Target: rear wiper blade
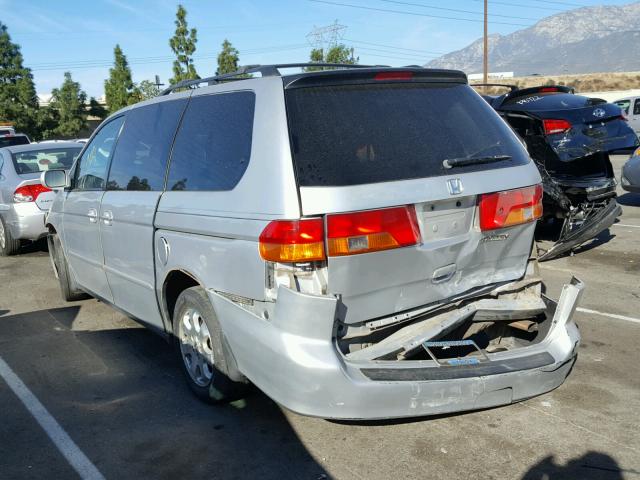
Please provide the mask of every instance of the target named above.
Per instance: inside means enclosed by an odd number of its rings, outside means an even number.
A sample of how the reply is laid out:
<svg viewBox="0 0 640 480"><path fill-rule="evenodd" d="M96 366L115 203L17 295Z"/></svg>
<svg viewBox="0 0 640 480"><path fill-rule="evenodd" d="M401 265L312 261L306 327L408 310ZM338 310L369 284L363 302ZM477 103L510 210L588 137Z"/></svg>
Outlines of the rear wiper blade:
<svg viewBox="0 0 640 480"><path fill-rule="evenodd" d="M468 158L464 157L460 158L445 159L442 163L445 168L449 169L451 168L464 166L482 164L492 163L506 160L510 160L512 157L509 155L494 155L496 156L474 157Z"/></svg>

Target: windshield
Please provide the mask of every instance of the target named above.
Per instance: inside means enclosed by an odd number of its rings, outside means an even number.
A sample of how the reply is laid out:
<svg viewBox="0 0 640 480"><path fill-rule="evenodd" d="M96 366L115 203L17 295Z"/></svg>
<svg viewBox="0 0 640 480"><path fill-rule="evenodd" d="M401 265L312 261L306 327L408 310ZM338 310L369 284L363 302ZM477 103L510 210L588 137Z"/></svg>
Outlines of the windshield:
<svg viewBox="0 0 640 480"><path fill-rule="evenodd" d="M30 144L29 140L26 136L22 135L17 135L19 136L14 136L0 137L0 148L5 147L19 145Z"/></svg>
<svg viewBox="0 0 640 480"><path fill-rule="evenodd" d="M36 149L12 154L14 164L16 173L21 174L38 173L46 170L57 169L63 169L67 170L71 168L73 162L80 152L82 145L77 147L53 149L50 148L37 150Z"/></svg>
<svg viewBox="0 0 640 480"><path fill-rule="evenodd" d="M452 173L442 165L445 159L501 156L505 159L487 164L464 165L456 168L456 174L526 164L529 160L526 152L510 129L486 102L467 85L449 84L405 83L397 84L384 83L296 88L285 91L292 147L298 184L302 186L344 186L447 175Z"/></svg>

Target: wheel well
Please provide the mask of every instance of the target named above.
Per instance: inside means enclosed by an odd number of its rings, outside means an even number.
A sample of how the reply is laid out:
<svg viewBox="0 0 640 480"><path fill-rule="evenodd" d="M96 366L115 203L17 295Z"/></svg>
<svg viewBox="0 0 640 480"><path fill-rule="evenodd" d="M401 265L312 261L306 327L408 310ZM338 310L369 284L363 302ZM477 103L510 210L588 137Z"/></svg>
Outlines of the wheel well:
<svg viewBox="0 0 640 480"><path fill-rule="evenodd" d="M188 288L200 285L193 277L182 271L173 271L168 274L165 280L163 291L164 291L165 305L169 319L173 320L174 309L178 298L181 293Z"/></svg>

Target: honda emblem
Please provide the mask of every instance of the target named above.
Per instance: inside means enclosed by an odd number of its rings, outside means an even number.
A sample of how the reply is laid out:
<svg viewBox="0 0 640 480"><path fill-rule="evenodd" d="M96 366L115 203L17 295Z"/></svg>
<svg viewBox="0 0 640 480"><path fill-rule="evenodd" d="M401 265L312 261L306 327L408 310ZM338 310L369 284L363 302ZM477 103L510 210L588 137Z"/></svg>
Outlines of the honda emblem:
<svg viewBox="0 0 640 480"><path fill-rule="evenodd" d="M458 195L462 193L464 189L461 180L457 178L452 178L454 179L449 179L447 180L447 184L450 195Z"/></svg>

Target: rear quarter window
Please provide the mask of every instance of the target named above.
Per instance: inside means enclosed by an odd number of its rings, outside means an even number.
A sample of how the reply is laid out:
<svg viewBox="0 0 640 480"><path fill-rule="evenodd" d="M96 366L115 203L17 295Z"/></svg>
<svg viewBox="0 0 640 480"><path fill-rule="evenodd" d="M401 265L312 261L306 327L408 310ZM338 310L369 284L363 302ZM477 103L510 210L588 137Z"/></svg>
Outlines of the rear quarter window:
<svg viewBox="0 0 640 480"><path fill-rule="evenodd" d="M185 113L179 130L177 134L170 163L167 190L180 191L223 191L233 189L239 182L246 170L250 161L255 104L255 93L247 91L241 91L192 97Z"/></svg>
<svg viewBox="0 0 640 480"><path fill-rule="evenodd" d="M391 84L385 83L297 88L285 91L292 148L297 179L299 186L344 186L447 175L526 164L529 160L525 150L510 129L487 103L467 85L414 83ZM444 169L443 161L447 159L507 155L512 159L489 164L468 166L451 169Z"/></svg>

